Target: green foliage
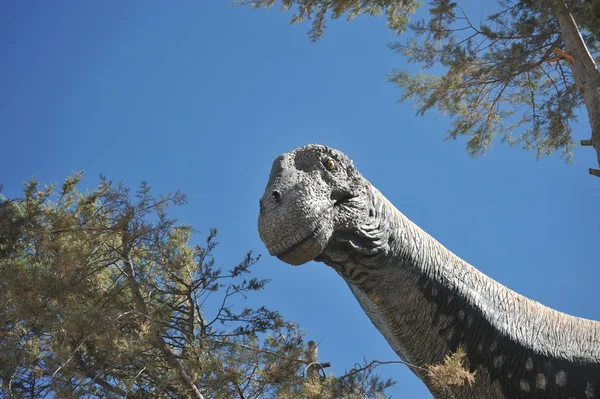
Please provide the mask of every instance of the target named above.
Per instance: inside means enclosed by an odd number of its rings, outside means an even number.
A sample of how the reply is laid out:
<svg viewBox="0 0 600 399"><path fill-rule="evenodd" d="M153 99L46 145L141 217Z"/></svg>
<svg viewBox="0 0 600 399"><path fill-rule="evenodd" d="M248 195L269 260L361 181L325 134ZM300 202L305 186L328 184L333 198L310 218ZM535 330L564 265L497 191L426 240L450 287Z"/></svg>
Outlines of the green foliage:
<svg viewBox="0 0 600 399"><path fill-rule="evenodd" d="M373 16L385 15L388 22L388 27L397 33L401 33L408 23L410 14L414 13L416 9L422 5L421 1L409 0L281 0L281 10L283 11L295 8L295 13L292 17L290 24L300 23L306 19L312 20L312 27L308 34L312 41L316 41L323 35L326 24L328 18L337 19L343 16L349 21L361 14L367 14ZM255 8L269 8L275 4L277 0L239 0L235 3L249 5Z"/></svg>
<svg viewBox="0 0 600 399"><path fill-rule="evenodd" d="M445 0L436 0L431 3L429 18L413 22L409 27L415 35L403 43L395 43L391 47L412 62L419 63L426 69L436 66L443 66L444 74L439 76L420 73L412 76L404 71L395 71L390 79L405 91L401 99L417 99L417 109L420 114L435 107L452 118L452 125L447 138L468 137L467 149L472 156L483 154L496 136L511 144L535 149L539 157L558 151L569 160L574 143L572 136L572 124L576 119L576 109L583 104L582 94L576 86L566 59L547 62L555 55L552 51L563 46L560 29L551 7L541 2L514 2L507 0L500 1L500 11L489 16L476 26L456 3Z"/></svg>
<svg viewBox="0 0 600 399"><path fill-rule="evenodd" d="M311 39L316 40L322 35L328 10L334 19L346 13L350 18L361 12L377 15L386 14L390 28L399 34L407 28L411 34L407 40L391 44L391 48L425 70L437 67L434 74L419 73L412 75L402 69L394 70L389 79L403 90L402 100L416 100L418 115L433 108L450 117L451 123L447 138L467 137L467 150L473 157L483 154L497 136L506 143L537 151L537 157L559 152L570 162L575 144L572 135L572 127L577 118L577 110L583 103L582 91L576 87L568 59L556 56L554 49L562 49L564 45L557 17L562 2L550 1L531 1L498 0L498 11L480 19L480 23L473 23L457 3L450 0L430 0L428 17L408 23L408 16L421 4L411 1L384 0L378 1L328 0L282 0L282 10L296 5L298 11L291 22L297 22L314 16ZM591 55L597 59L600 54L600 2L585 0L568 0L567 3ZM257 7L274 5L275 0L255 0L242 2Z"/></svg>
<svg viewBox="0 0 600 399"><path fill-rule="evenodd" d="M47 395L64 398L93 397L171 398L190 397L223 398L306 397L309 385L303 375L306 361L304 335L295 324L284 320L278 313L263 306L255 309L239 307L239 299L264 288L267 281L251 277L251 268L258 259L250 252L236 265L228 269L218 266L213 256L217 231L212 229L202 245L193 245L194 231L190 226L181 225L167 215L168 206L185 204L185 196L178 192L155 198L144 181L135 193L102 177L98 189L83 193L76 188L83 175L78 173L66 180L58 193L53 186L41 188L35 179L26 184L23 197L10 200L0 195L0 397L43 397ZM343 394L362 391L381 394L392 382L381 383L370 367L360 372L359 379L329 377L317 383L325 386L355 381Z"/></svg>

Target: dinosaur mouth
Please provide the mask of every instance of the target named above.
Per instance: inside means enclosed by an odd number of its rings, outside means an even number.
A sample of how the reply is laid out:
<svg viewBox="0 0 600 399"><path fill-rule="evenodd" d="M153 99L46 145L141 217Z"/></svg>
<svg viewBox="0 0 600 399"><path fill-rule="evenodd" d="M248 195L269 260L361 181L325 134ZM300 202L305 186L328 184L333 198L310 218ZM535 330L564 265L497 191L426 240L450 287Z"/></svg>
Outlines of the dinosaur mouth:
<svg viewBox="0 0 600 399"><path fill-rule="evenodd" d="M293 265L300 265L314 259L324 251L329 241L329 237L332 232L332 223L336 213L350 206L357 196L349 194L340 195L335 198L326 207L322 208L320 212L314 212L320 215L313 220L313 225L301 233L296 235L289 227L289 220L280 222L283 229L279 234L269 234L267 241L262 237L265 242L270 253L286 263ZM280 245L285 242L288 245ZM290 240L293 236L294 240Z"/></svg>
<svg viewBox="0 0 600 399"><path fill-rule="evenodd" d="M298 247L304 245L309 241L318 237L323 230L323 223L318 223L311 233L308 234L298 242L294 244L280 252L275 254L277 256L283 256ZM352 200L359 196L348 194L339 199L334 202L332 207L328 209L333 211L333 209L348 205L352 202ZM328 212L323 212L320 217L323 221L324 214Z"/></svg>
<svg viewBox="0 0 600 399"><path fill-rule="evenodd" d="M285 260L281 258L287 258L291 255L298 252L300 248L306 247L318 238L323 230L323 223L319 223L315 229L310 233L306 235L306 236L296 243L278 253L273 254L282 260Z"/></svg>

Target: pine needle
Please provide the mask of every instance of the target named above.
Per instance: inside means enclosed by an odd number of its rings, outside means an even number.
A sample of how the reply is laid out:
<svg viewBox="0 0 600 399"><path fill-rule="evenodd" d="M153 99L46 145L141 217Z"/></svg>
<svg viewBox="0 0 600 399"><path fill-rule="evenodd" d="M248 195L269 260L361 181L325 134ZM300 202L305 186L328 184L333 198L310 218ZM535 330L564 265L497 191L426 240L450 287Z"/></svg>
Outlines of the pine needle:
<svg viewBox="0 0 600 399"><path fill-rule="evenodd" d="M442 363L433 365L428 365L425 367L426 371L426 376L433 388L443 391L450 391L451 387L456 386L471 386L475 380L475 372L471 372L466 369L464 365L464 361L466 356L465 352L460 346L455 352L445 356L445 357Z"/></svg>

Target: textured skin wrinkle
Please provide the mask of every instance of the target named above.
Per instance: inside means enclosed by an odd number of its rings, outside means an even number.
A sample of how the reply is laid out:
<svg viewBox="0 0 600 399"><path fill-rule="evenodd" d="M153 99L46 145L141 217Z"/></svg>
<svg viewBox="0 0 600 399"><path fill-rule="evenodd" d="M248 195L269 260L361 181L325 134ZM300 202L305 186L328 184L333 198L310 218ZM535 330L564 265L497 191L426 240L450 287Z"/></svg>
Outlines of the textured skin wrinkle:
<svg viewBox="0 0 600 399"><path fill-rule="evenodd" d="M422 379L436 398L600 398L600 323L564 314L518 294L485 275L452 253L404 216L354 168L351 161L340 152L320 145L309 145L278 157L274 163L266 190L260 202L259 233L270 253L291 264L298 265L314 260L331 266L346 282L367 315L401 359L420 367L441 362L444 356L460 347L465 350L467 368L476 372L474 385L454 388L450 391L435 391L418 367L410 369ZM335 168L329 171L324 166L328 159L335 160ZM273 190L281 194L279 202L271 198Z"/></svg>

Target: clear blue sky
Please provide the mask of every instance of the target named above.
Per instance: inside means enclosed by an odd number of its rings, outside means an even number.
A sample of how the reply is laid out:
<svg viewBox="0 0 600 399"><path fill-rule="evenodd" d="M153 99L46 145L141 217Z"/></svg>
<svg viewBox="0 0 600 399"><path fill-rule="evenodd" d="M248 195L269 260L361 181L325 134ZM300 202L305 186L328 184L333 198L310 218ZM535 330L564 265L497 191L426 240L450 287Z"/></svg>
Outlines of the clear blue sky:
<svg viewBox="0 0 600 399"><path fill-rule="evenodd" d="M273 279L271 284L250 303L264 303L302 325L309 338L320 342L320 360L332 362L336 374L364 358L395 359L395 355L365 316L341 278L322 264L311 263L296 269L268 256L257 232L258 201L264 189L273 159L281 153L315 141L341 150L351 157L362 173L406 215L464 259L507 286L556 309L587 318L600 319L600 273L598 253L600 238L600 180L587 174L587 167L594 166L594 155L591 149L576 149L574 166L554 156L536 161L534 153L498 145L484 159L469 159L462 141L442 142L448 121L433 114L418 118L411 103L397 104L400 93L385 76L404 61L385 47L393 39L382 19L361 17L351 23L333 22L320 42L312 45L305 34L309 25L287 26L291 15L230 6L220 1L175 1L87 2L75 1L33 2L5 1L0 3L0 182L9 196L17 196L23 182L35 175L42 183L60 182L75 169L87 171L86 184L96 185L99 172L134 187L142 179L148 180L158 193L177 188L189 194L190 205L176 211L179 219L206 233L209 226L220 228L218 261L227 267L239 261L248 248L265 255L256 267L256 275ZM403 366L388 366L380 371L400 381L390 392L394 397L429 398L424 386ZM583 123L577 131L578 139L589 138L589 128Z"/></svg>

